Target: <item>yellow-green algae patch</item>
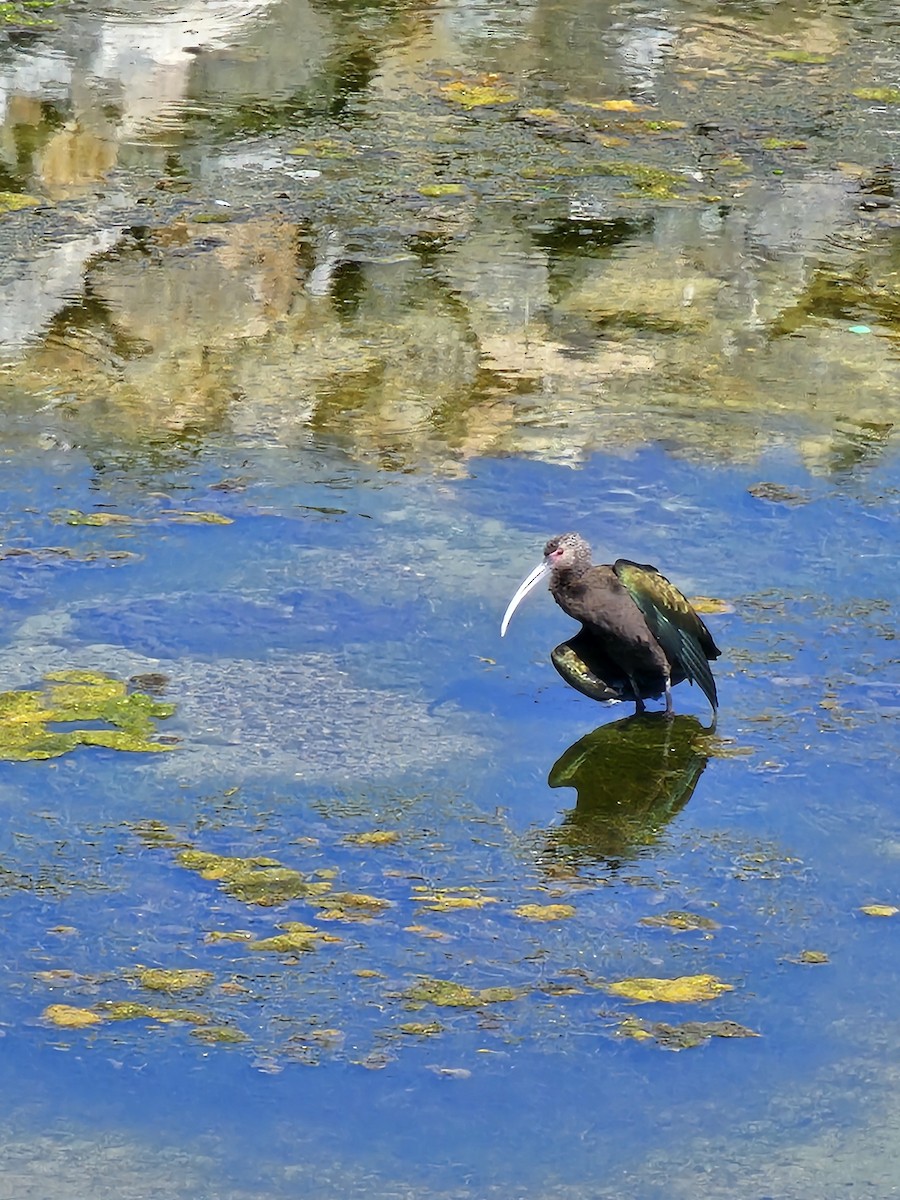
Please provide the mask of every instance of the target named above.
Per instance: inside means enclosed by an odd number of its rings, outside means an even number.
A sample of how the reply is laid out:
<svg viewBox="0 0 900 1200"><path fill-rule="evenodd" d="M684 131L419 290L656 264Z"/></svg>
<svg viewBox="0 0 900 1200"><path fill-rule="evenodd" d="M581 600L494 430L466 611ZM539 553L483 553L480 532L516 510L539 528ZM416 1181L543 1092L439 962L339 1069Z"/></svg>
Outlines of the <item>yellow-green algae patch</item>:
<svg viewBox="0 0 900 1200"><path fill-rule="evenodd" d="M337 1049L345 1040L346 1036L342 1030L333 1028L322 1028L311 1031L308 1036L309 1040L325 1050L332 1051Z"/></svg>
<svg viewBox="0 0 900 1200"><path fill-rule="evenodd" d="M148 517L138 517L125 514L106 512L85 513L79 510L66 510L50 514L52 519L73 526L101 527L119 525L145 525L162 521L178 524L202 524L229 525L233 523L233 519L214 512L183 510L165 510Z"/></svg>
<svg viewBox="0 0 900 1200"><path fill-rule="evenodd" d="M48 987L69 986L83 979L87 979L71 969L57 968L37 971L33 974L35 979Z"/></svg>
<svg viewBox="0 0 900 1200"><path fill-rule="evenodd" d="M235 942L248 943L254 940L251 932L242 930L228 931L223 931L215 930L207 932L204 938L204 942L208 944L215 944L225 942Z"/></svg>
<svg viewBox="0 0 900 1200"><path fill-rule="evenodd" d="M733 986L722 981L709 973L668 979L647 977L625 979L604 985L606 991L611 994L642 1003L652 1002L673 1003L692 1003L714 999L726 992L733 990Z"/></svg>
<svg viewBox="0 0 900 1200"><path fill-rule="evenodd" d="M80 746L97 746L132 752L159 752L172 747L149 740L157 721L172 716L176 707L139 692L128 693L124 682L98 672L86 671L61 671L48 674L45 678L49 688L0 692L0 760L21 761L58 757ZM114 728L78 728L59 731L48 728L52 724L71 724L76 722L104 722Z"/></svg>
<svg viewBox="0 0 900 1200"><path fill-rule="evenodd" d="M691 606L699 613L705 615L712 615L730 613L734 611L734 607L728 602L719 598L711 597L693 597L691 600Z"/></svg>
<svg viewBox="0 0 900 1200"><path fill-rule="evenodd" d="M178 969L148 968L138 972L138 982L145 988L170 994L185 991L204 991L215 981L212 972L196 968Z"/></svg>
<svg viewBox="0 0 900 1200"><path fill-rule="evenodd" d="M444 1026L437 1022L405 1022L398 1025L398 1031L402 1034L409 1036L428 1037L438 1035L444 1031Z"/></svg>
<svg viewBox="0 0 900 1200"><path fill-rule="evenodd" d="M234 523L234 519L213 511L175 510L162 510L159 514L159 519L178 524L229 525Z"/></svg>
<svg viewBox="0 0 900 1200"><path fill-rule="evenodd" d="M404 997L414 1008L428 1003L444 1007L480 1007L487 1004L507 1002L517 999L525 994L525 989L510 987L492 987L476 990L452 981L427 977L423 977L404 993Z"/></svg>
<svg viewBox="0 0 900 1200"><path fill-rule="evenodd" d="M641 918L640 924L656 928L666 928L677 932L704 930L710 931L720 929L719 924L711 919L694 913L682 911L672 911L662 914L649 916Z"/></svg>
<svg viewBox="0 0 900 1200"><path fill-rule="evenodd" d="M442 183L438 184L426 184L419 187L419 194L426 198L439 198L447 196L454 196L465 195L466 189L464 185L457 183Z"/></svg>
<svg viewBox="0 0 900 1200"><path fill-rule="evenodd" d="M544 905L533 903L518 906L514 911L516 916L535 921L548 922L560 920L572 917L576 914L576 909L573 905L561 903Z"/></svg>
<svg viewBox="0 0 900 1200"><path fill-rule="evenodd" d="M413 888L414 894L413 899L429 911L442 912L460 909L480 909L486 905L498 902L496 898L484 894L474 887L466 887L439 889L433 889L424 885L418 885Z"/></svg>
<svg viewBox="0 0 900 1200"><path fill-rule="evenodd" d="M85 1008L63 1004L53 1004L45 1008L42 1014L43 1019L61 1028L83 1028L95 1026L101 1023L103 1018L92 1009Z"/></svg>
<svg viewBox="0 0 900 1200"><path fill-rule="evenodd" d="M289 155L301 157L316 156L324 158L342 159L356 156L359 152L355 147L340 142L333 138L323 137L297 146L287 151Z"/></svg>
<svg viewBox="0 0 900 1200"><path fill-rule="evenodd" d="M248 942L248 949L281 953L289 953L310 951L323 941L335 942L341 939L323 933L314 927L298 922L287 922L278 927L284 932L265 938Z"/></svg>
<svg viewBox="0 0 900 1200"><path fill-rule="evenodd" d="M385 899L362 893L342 892L332 892L322 898L320 902L323 906L322 910L318 915L321 920L344 920L353 921L368 920L391 908L391 902Z"/></svg>
<svg viewBox="0 0 900 1200"><path fill-rule="evenodd" d="M654 1040L663 1048L675 1051L705 1045L712 1037L729 1038L740 1038L759 1037L758 1033L733 1021L687 1022L678 1025L663 1023L649 1023L636 1018L628 1018L620 1023L617 1031L620 1036L639 1041Z"/></svg>
<svg viewBox="0 0 900 1200"><path fill-rule="evenodd" d="M379 830L349 834L343 839L347 844L363 846L380 846L394 844L400 841L401 835L398 830Z"/></svg>
<svg viewBox="0 0 900 1200"><path fill-rule="evenodd" d="M503 105L511 103L517 99L517 95L512 87L495 74L488 74L472 80L456 80L443 85L439 89L442 96L447 100L468 109L479 107Z"/></svg>
<svg viewBox="0 0 900 1200"><path fill-rule="evenodd" d="M0 191L0 215L6 213L40 205L41 201L38 198L25 194L6 191Z"/></svg>
<svg viewBox="0 0 900 1200"><path fill-rule="evenodd" d="M187 1008L165 1008L134 1001L109 1001L99 1006L99 1015L106 1019L113 1021L142 1020L151 1020L163 1023L178 1023L198 1026L208 1024L210 1020L209 1015Z"/></svg>
<svg viewBox="0 0 900 1200"><path fill-rule="evenodd" d="M444 941L449 940L449 935L442 931L434 929L419 923L415 923L404 927L404 932L409 932L426 939Z"/></svg>
<svg viewBox="0 0 900 1200"><path fill-rule="evenodd" d="M761 145L764 150L778 150L787 149L804 150L808 148L808 143L799 139L794 139L774 137L769 137L762 140Z"/></svg>
<svg viewBox="0 0 900 1200"><path fill-rule="evenodd" d="M199 872L204 879L223 881L228 881L247 872L281 866L278 860L262 856L243 858L235 856L224 856L211 852L191 848L180 852L176 859L180 865Z"/></svg>
<svg viewBox="0 0 900 1200"><path fill-rule="evenodd" d="M678 189L686 183L683 177L663 168L646 164L632 163L625 161L602 161L591 164L591 173L600 175L626 178L636 190L642 194L658 199L670 199L678 196Z"/></svg>
<svg viewBox="0 0 900 1200"><path fill-rule="evenodd" d="M900 88L886 86L882 87L866 87L854 89L852 94L859 99L888 104L900 104Z"/></svg>
<svg viewBox="0 0 900 1200"><path fill-rule="evenodd" d="M801 952L794 961L802 965L819 965L826 964L830 961L827 953L823 951L807 949Z"/></svg>
<svg viewBox="0 0 900 1200"><path fill-rule="evenodd" d="M676 132L686 128L686 123L678 120L665 120L647 119L630 122L625 126L629 132Z"/></svg>
<svg viewBox="0 0 900 1200"><path fill-rule="evenodd" d="M127 525L141 523L139 519L123 514L102 511L87 514L79 510L66 510L50 513L51 519L58 522L63 521L67 524L75 526L83 525L94 527L101 527L113 525Z"/></svg>
<svg viewBox="0 0 900 1200"><path fill-rule="evenodd" d="M189 849L180 852L176 858L178 865L197 872L205 879L219 882L226 892L242 902L264 906L280 905L294 899L320 897L332 890L328 881L311 882L299 871L284 866L277 860L264 857L247 857L223 856L211 852Z"/></svg>
<svg viewBox="0 0 900 1200"><path fill-rule="evenodd" d="M26 28L48 26L53 25L51 17L42 17L38 15L41 11L54 7L58 0L4 0L0 5L0 25L6 25L16 28Z"/></svg>
<svg viewBox="0 0 900 1200"><path fill-rule="evenodd" d="M209 1044L239 1044L248 1040L247 1035L241 1031L229 1026L218 1026L211 1025L194 1028L190 1031L192 1037Z"/></svg>
<svg viewBox="0 0 900 1200"><path fill-rule="evenodd" d="M897 915L900 911L896 906L887 904L871 904L860 907L860 912L869 916L885 918Z"/></svg>
<svg viewBox="0 0 900 1200"><path fill-rule="evenodd" d="M596 102L581 102L581 107L603 111L612 112L639 113L647 110L648 106L640 104L630 99L612 98Z"/></svg>

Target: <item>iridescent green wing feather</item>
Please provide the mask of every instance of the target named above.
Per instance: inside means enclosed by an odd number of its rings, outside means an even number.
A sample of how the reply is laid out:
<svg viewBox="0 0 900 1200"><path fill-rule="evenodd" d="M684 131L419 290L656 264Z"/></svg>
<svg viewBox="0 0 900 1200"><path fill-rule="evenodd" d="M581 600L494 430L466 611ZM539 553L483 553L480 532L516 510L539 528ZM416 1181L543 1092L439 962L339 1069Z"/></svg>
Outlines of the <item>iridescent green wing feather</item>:
<svg viewBox="0 0 900 1200"><path fill-rule="evenodd" d="M715 712L718 707L716 685L707 660L719 657L720 653L704 623L678 588L652 566L619 559L614 564L614 571L639 608L648 626L671 662L680 666L688 680L698 683Z"/></svg>

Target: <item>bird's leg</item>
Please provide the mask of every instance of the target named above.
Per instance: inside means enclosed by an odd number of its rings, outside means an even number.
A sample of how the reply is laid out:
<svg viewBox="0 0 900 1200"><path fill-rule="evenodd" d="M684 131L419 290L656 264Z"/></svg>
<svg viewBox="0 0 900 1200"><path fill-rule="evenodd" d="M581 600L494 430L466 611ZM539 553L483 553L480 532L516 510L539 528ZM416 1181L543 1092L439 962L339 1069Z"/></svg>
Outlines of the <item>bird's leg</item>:
<svg viewBox="0 0 900 1200"><path fill-rule="evenodd" d="M674 717L674 711L671 690L671 682L670 675L667 673L665 677L665 690L666 704L665 713L667 717Z"/></svg>
<svg viewBox="0 0 900 1200"><path fill-rule="evenodd" d="M642 698L640 694L640 689L634 676L629 673L628 679L631 686L636 706L635 711L635 715L641 714L645 712L645 706Z"/></svg>

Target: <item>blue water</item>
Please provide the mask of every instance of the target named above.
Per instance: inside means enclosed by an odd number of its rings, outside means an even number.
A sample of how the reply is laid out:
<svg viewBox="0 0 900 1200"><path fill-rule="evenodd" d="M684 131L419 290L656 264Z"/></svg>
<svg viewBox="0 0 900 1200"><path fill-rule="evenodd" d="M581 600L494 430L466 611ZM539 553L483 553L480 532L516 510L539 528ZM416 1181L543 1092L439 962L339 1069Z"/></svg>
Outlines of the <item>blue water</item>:
<svg viewBox="0 0 900 1200"><path fill-rule="evenodd" d="M209 1156L206 1195L398 1195L485 1195L492 1187L536 1197L564 1184L594 1195L667 1195L649 1160L701 1161L710 1139L736 1157L761 1143L772 1154L814 1134L824 1120L851 1129L867 1112L849 1062L889 1061L896 1050L895 971L900 923L860 915L860 905L897 900L895 557L900 466L896 457L816 478L788 451L746 468L696 464L653 447L627 458L596 455L575 470L520 459L476 460L463 480L370 472L324 441L300 451L232 451L213 442L184 461L111 460L100 472L78 450L49 462L15 446L3 479L4 547L132 552L127 562L3 560L6 686L37 685L28 662L165 672L177 714L160 729L183 740L169 755L141 756L87 749L48 763L0 764L0 791L7 813L0 836L0 906L5 934L3 1117L16 1132L83 1131ZM548 597L531 597L501 643L498 626L506 601L550 534L571 528L588 535L600 555L654 562L691 595L717 595L733 609L708 621L720 646L718 740L685 807L612 857L588 837L576 855L558 831L573 820L574 791L547 785L551 766L583 734L627 715L626 706L600 707L565 688L546 657L570 626ZM161 821L187 844L225 854L271 856L300 870L337 869L337 890L373 893L393 906L371 922L321 921L306 900L266 909L241 903L138 836L146 820ZM69 1032L41 1022L45 1005L121 999L196 1007L247 1035L239 1045L204 1045L183 1026L129 1021ZM761 1034L674 1053L615 1035L627 1015L653 1020L730 1019ZM706 1005L636 1006L604 993L602 979L709 973L734 987ZM341 939L293 960L203 938L212 929L268 935L287 920L307 921ZM410 1008L404 994L420 975L522 990L517 999L476 1008ZM217 981L203 997L158 998L136 985L137 966L206 967ZM184 698L206 668L235 687L235 710L216 714L216 684L203 693L216 719L204 724ZM472 888L495 902L444 913L422 912L414 888ZM48 513L99 506L147 522L98 528L58 523ZM638 922L674 909L713 917L717 931L670 933ZM514 908L532 902L574 904L575 916L547 925L521 919ZM772 503L747 492L764 479L804 492L804 504ZM346 836L377 828L399 830L396 844L361 848ZM231 525L173 524L168 510L217 512ZM682 685L675 706L707 720L702 694ZM403 1021L441 1022L441 1035L423 1039L396 1031ZM299 673L295 692L284 681L314 658L345 683ZM865 1067L866 1097L874 1103L890 1080ZM78 976L51 986L35 972L66 969ZM798 965L803 950L827 952L827 965ZM261 684L270 670L278 704L269 711ZM242 491L212 488L240 473Z"/></svg>

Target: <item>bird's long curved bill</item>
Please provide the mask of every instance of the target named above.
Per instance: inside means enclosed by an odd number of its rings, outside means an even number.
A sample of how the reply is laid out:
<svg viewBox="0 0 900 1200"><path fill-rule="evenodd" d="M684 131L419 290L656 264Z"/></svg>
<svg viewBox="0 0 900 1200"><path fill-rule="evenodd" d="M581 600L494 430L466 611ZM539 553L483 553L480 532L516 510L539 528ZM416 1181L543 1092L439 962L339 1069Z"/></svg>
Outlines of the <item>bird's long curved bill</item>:
<svg viewBox="0 0 900 1200"><path fill-rule="evenodd" d="M503 618L501 625L501 637L504 636L514 612L525 597L551 572L551 568L545 561L538 565L520 585L510 601Z"/></svg>

